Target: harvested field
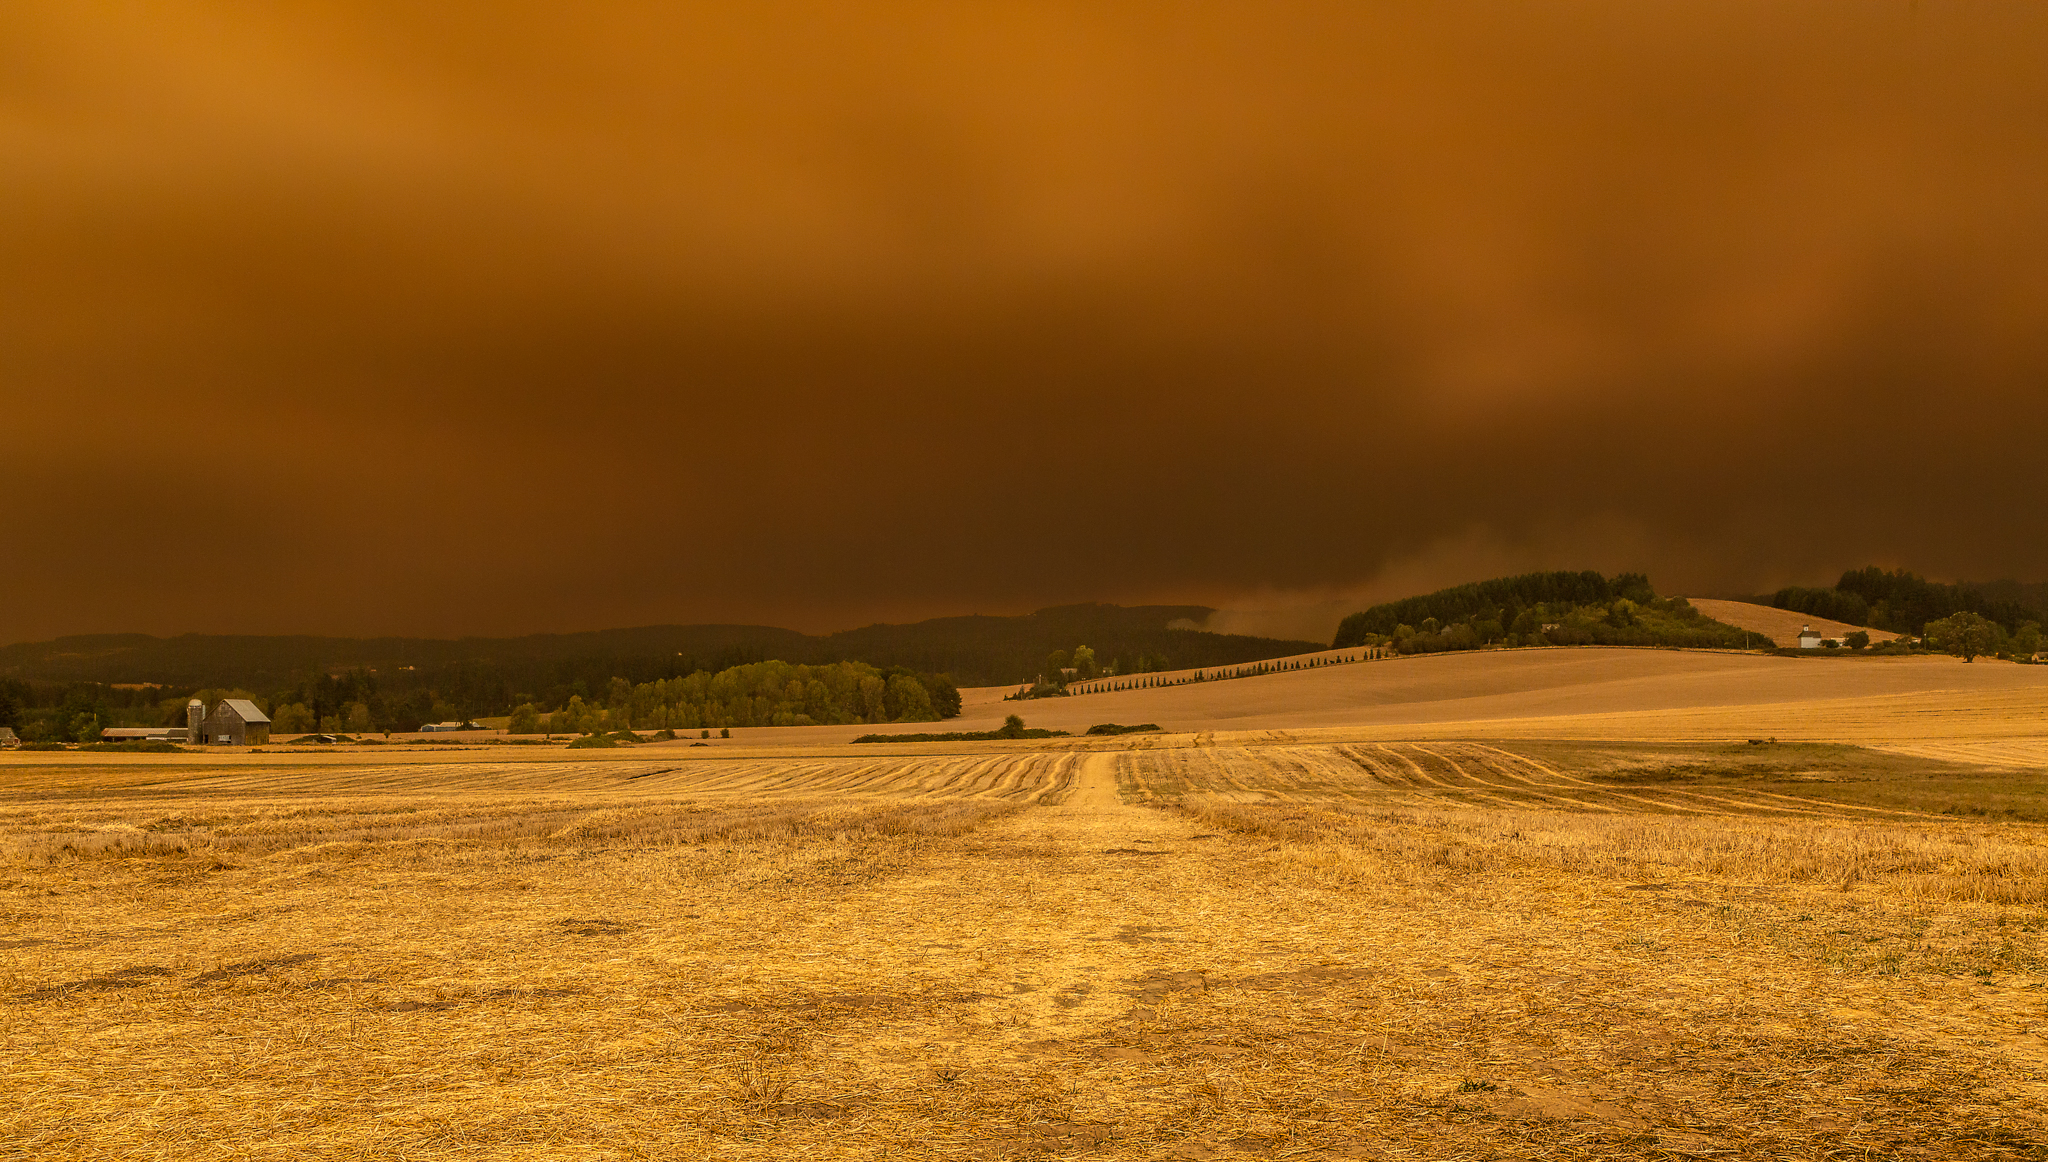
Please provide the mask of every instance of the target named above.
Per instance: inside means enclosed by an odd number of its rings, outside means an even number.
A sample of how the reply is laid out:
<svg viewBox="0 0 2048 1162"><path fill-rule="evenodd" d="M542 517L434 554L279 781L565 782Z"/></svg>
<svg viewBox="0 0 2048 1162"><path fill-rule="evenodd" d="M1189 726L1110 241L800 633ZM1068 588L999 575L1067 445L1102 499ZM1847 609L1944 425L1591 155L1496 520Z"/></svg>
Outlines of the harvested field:
<svg viewBox="0 0 2048 1162"><path fill-rule="evenodd" d="M44 1158L771 1159L793 1158L2048 1158L2048 776L2037 734L1975 730L1996 708L1954 706L1945 735L1886 734L1902 717L1885 694L1774 710L1864 723L1877 743L1588 733L1649 710L1614 707L1512 731L1499 720L1418 730L1255 728L1037 742L847 748L234 755L17 755L0 759L0 1044L7 1053L0 1156ZM2021 724L2041 701L2004 683ZM1376 662L1300 676L1341 682Z"/></svg>
<svg viewBox="0 0 2048 1162"><path fill-rule="evenodd" d="M1351 737L1366 733L1388 738L1467 736L1726 739L1760 736L1853 742L2048 737L2048 667L1937 657L1783 657L1738 652L1584 647L1481 651L1400 657L1197 685L1004 703L998 691L968 691L966 723L994 726L1006 712L1020 712L1031 725L1079 731L1096 722L1157 722L1168 730ZM778 741L797 737L759 732Z"/></svg>
<svg viewBox="0 0 2048 1162"><path fill-rule="evenodd" d="M1717 599L1695 598L1689 602L1709 618L1763 635L1779 647L1797 648L1800 630L1809 626L1826 638L1840 640L1859 630L1868 633L1872 642L1890 641L1900 636L1893 632L1870 629L1794 611L1746 602Z"/></svg>

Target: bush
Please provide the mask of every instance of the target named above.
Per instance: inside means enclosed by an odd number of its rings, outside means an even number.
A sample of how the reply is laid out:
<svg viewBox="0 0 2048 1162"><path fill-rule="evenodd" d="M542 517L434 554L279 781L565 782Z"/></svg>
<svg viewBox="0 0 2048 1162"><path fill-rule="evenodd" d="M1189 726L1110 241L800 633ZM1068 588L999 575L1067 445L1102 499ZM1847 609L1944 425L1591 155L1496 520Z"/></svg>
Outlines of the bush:
<svg viewBox="0 0 2048 1162"><path fill-rule="evenodd" d="M589 735L578 738L567 745L572 749L595 748L616 749L618 744L610 738L602 735Z"/></svg>
<svg viewBox="0 0 2048 1162"><path fill-rule="evenodd" d="M1154 723L1131 725L1123 725L1111 723L1092 725L1085 733L1089 735L1118 735L1130 733L1161 731L1161 727Z"/></svg>
<svg viewBox="0 0 2048 1162"><path fill-rule="evenodd" d="M1000 730L992 731L900 734L868 734L857 737L852 741L857 744L876 743L1003 741L1021 739L1043 739L1059 737L1071 737L1071 732L1036 728L1028 728L1017 734L1007 734Z"/></svg>
<svg viewBox="0 0 2048 1162"><path fill-rule="evenodd" d="M2042 631L2038 623L2030 621L2023 624L2010 640L2009 645L2015 660L2030 661L2034 655L2040 652L2042 647Z"/></svg>

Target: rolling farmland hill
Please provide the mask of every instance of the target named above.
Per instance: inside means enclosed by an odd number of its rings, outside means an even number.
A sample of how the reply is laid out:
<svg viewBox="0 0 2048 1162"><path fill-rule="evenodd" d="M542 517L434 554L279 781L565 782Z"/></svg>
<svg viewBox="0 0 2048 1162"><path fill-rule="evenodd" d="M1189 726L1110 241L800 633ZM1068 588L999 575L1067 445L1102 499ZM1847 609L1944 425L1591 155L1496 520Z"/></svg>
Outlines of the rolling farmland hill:
<svg viewBox="0 0 2048 1162"><path fill-rule="evenodd" d="M1691 604L1712 619L1760 634L1780 647L1795 648L1801 627L1810 626L1827 638L1839 640L1848 634L1860 630L1869 634L1873 642L1889 641L1899 637L1896 633L1856 626L1794 611L1746 602L1717 599L1689 599Z"/></svg>

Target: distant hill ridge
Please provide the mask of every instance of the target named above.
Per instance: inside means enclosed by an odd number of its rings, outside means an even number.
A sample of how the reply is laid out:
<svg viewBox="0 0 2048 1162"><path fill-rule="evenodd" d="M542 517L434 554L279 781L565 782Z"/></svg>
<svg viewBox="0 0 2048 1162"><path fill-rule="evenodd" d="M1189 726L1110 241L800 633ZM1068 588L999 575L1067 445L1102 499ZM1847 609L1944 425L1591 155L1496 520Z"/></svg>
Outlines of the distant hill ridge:
<svg viewBox="0 0 2048 1162"><path fill-rule="evenodd" d="M352 638L297 635L78 635L0 647L0 678L52 682L155 683L167 686L266 689L322 674L365 668L380 672L488 670L514 690L540 691L581 681L594 690L616 676L636 683L771 659L808 663L850 661L950 674L961 685L997 685L1032 681L1051 652L1088 644L1103 663L1121 662L1123 669L1226 665L1320 649L1317 643L1173 628L1173 622L1201 624L1215 610L1205 606L1080 604L1047 608L1022 616L959 616L902 624L879 624L823 635L755 625L667 625L500 638Z"/></svg>

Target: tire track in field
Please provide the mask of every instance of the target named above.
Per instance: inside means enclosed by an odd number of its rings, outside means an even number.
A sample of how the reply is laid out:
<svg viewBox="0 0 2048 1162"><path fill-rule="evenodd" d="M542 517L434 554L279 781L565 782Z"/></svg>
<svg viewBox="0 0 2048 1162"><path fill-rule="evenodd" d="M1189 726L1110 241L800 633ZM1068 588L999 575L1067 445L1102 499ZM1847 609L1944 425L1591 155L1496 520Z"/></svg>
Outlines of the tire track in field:
<svg viewBox="0 0 2048 1162"><path fill-rule="evenodd" d="M1493 760L1494 768L1507 777L1518 777L1508 770L1502 759L1520 761L1541 772L1572 786L1584 788L1586 793L1601 795L1652 808L1662 812L1715 816L1725 816L1725 812L1655 799L1642 794L1623 791L1605 785L1571 776L1523 756L1483 744L1466 744L1472 750L1499 757ZM1535 786L1558 786L1554 783L1547 784L1529 780ZM1621 808L1608 808L1617 811Z"/></svg>
<svg viewBox="0 0 2048 1162"><path fill-rule="evenodd" d="M1521 785L1512 788L1483 779L1477 774L1468 770L1454 758L1418 745L1414 749L1436 756L1464 776L1487 785L1522 794L1528 794L1541 801L1581 809L1586 809L1618 814L1621 809L1608 805L1536 789L1539 785L1530 780L1520 778L1487 764L1483 756L1467 754L1466 758L1476 766L1487 765L1499 775Z"/></svg>
<svg viewBox="0 0 2048 1162"><path fill-rule="evenodd" d="M1215 749L1212 743L1204 756L1216 770L1218 778L1228 785L1229 790L1241 800L1254 802L1282 798L1267 786L1255 786L1238 778L1231 772L1238 763L1226 761L1226 755L1235 758L1245 765L1256 768L1268 766L1263 756L1244 748Z"/></svg>
<svg viewBox="0 0 2048 1162"><path fill-rule="evenodd" d="M1780 793L1757 790L1748 792L1754 795L1784 799L1789 801L1811 803L1842 809L1874 812L1882 814L1907 816L1916 818L1940 820L1953 818L1937 814L1900 809L1886 808L1856 804L1850 804L1786 795Z"/></svg>
<svg viewBox="0 0 2048 1162"><path fill-rule="evenodd" d="M1425 771L1423 767L1407 755L1386 744L1379 744L1377 749L1406 766L1416 779L1452 795L1466 795L1481 800L1518 810L1527 809L1528 804L1515 802L1471 788L1460 787L1447 783Z"/></svg>
<svg viewBox="0 0 2048 1162"><path fill-rule="evenodd" d="M2048 767L2048 740L2007 740L2003 741L1901 744L1874 746L1870 749L1912 757L1924 758L2001 770L2039 770Z"/></svg>
<svg viewBox="0 0 2048 1162"><path fill-rule="evenodd" d="M1852 813L1860 811L1927 819L1940 819L1945 817L1929 813L1869 806L1795 796L1773 792L1740 788L1730 789L1731 795L1751 798L1734 798L1679 788L1662 788L1661 793L1694 797L1750 811L1775 812L1798 810L1753 801L1754 797L1768 797L1828 809L1805 812L1826 817L1854 820L1862 817ZM1555 777L1589 788L1601 788L1602 785L1568 775L1532 758L1483 744L1469 744L1476 748L1519 761ZM1607 789L1607 793L1624 798L1638 798L1628 793ZM1703 811L1702 813L1720 815L1724 812Z"/></svg>
<svg viewBox="0 0 2048 1162"><path fill-rule="evenodd" d="M1378 786L1389 788L1407 788L1412 785L1357 746L1338 746L1332 750L1346 759L1366 775Z"/></svg>
<svg viewBox="0 0 2048 1162"><path fill-rule="evenodd" d="M1400 792L1400 802L1409 805L1427 807L1444 800L1448 795L1453 802L1465 803L1461 795L1474 793L1436 780L1413 762L1384 745L1374 748L1381 752L1377 757L1362 746L1341 746L1329 748L1333 756L1344 760L1370 780L1373 787L1387 793ZM1402 773L1401 766L1408 767L1408 773Z"/></svg>
<svg viewBox="0 0 2048 1162"><path fill-rule="evenodd" d="M1512 760L1521 762L1545 774L1596 793L1652 807L1663 812L1719 817L1735 817L1738 813L1681 803L1649 797L1650 788L1639 792L1623 791L1600 783L1571 776L1535 759L1483 744L1469 744L1475 747ZM1708 799L1724 806L1743 808L1745 804L1676 788L1655 788L1654 793L1664 795L1676 795Z"/></svg>
<svg viewBox="0 0 2048 1162"><path fill-rule="evenodd" d="M1352 801L1362 801L1370 796L1377 797L1382 794L1377 779L1368 786L1361 786L1358 776L1361 772L1359 765L1337 747L1320 746L1316 747L1296 747L1291 753L1304 769L1312 772L1313 785L1326 795L1334 794Z"/></svg>
<svg viewBox="0 0 2048 1162"><path fill-rule="evenodd" d="M1408 806L1429 807L1439 798L1424 788L1418 787L1392 768L1392 764L1367 754L1360 747L1344 746L1331 749L1369 777L1374 786L1389 794L1399 793L1397 801Z"/></svg>

